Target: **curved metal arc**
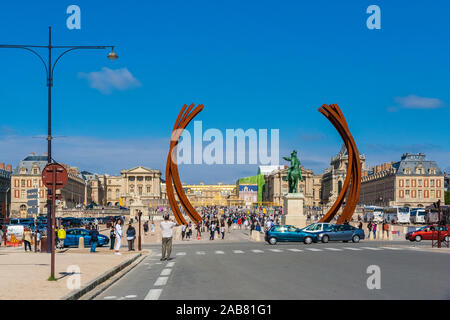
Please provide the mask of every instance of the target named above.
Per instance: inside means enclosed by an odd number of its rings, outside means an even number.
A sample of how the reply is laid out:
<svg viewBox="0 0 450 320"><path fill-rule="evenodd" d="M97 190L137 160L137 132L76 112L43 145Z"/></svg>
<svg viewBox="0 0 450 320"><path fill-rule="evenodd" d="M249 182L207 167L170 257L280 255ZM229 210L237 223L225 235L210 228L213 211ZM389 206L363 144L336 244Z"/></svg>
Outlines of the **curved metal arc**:
<svg viewBox="0 0 450 320"><path fill-rule="evenodd" d="M173 161L173 153L178 143L180 136L186 127L198 113L203 110L203 105L199 105L191 112L195 105L192 103L186 111L186 105L182 108L177 118L172 134L166 168L166 186L170 204L176 216L178 222L185 222L184 218L181 213L175 199L175 195L173 192L172 181L173 179L173 185L180 201L186 212L193 221L197 222L201 221L201 217L194 208L193 208L185 194L180 181L178 169L176 161Z"/></svg>
<svg viewBox="0 0 450 320"><path fill-rule="evenodd" d="M347 175L342 189L335 202L332 207L321 221L322 222L329 222L336 215L343 203L343 201L348 191L347 203L341 215L338 220L338 224L349 220L353 214L357 204L359 197L361 182L361 166L359 158L359 152L356 146L354 139L351 134L344 116L338 105L334 104L329 106L324 104L319 110L333 125L338 131L346 146L348 153Z"/></svg>

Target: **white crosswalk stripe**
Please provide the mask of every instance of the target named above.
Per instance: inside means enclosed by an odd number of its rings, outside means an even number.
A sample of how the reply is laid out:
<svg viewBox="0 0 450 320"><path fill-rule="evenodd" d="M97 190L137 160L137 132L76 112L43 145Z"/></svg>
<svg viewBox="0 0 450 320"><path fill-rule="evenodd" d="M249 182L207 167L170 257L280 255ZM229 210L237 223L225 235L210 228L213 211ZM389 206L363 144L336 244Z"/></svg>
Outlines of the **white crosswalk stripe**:
<svg viewBox="0 0 450 320"><path fill-rule="evenodd" d="M252 252L257 253L264 253L264 251L260 250L252 250Z"/></svg>
<svg viewBox="0 0 450 320"><path fill-rule="evenodd" d="M269 249L270 251L275 252L283 252L283 250L277 249Z"/></svg>
<svg viewBox="0 0 450 320"><path fill-rule="evenodd" d="M306 248L306 250L312 251L316 252L323 251L322 249L310 248Z"/></svg>
<svg viewBox="0 0 450 320"><path fill-rule="evenodd" d="M175 262L170 262L167 264L167 268L168 266L169 268L174 266Z"/></svg>
<svg viewBox="0 0 450 320"><path fill-rule="evenodd" d="M154 284L154 286L161 286L166 285L167 281L168 281L168 277L159 277Z"/></svg>
<svg viewBox="0 0 450 320"><path fill-rule="evenodd" d="M186 255L186 252L179 252L175 255L180 256L182 256Z"/></svg>
<svg viewBox="0 0 450 320"><path fill-rule="evenodd" d="M355 251L362 251L362 249L358 248L348 247L344 247L344 249Z"/></svg>
<svg viewBox="0 0 450 320"><path fill-rule="evenodd" d="M203 251L197 251L196 254L199 255L205 255L205 252Z"/></svg>
<svg viewBox="0 0 450 320"><path fill-rule="evenodd" d="M326 250L333 251L344 251L342 249L334 248L325 248Z"/></svg>
<svg viewBox="0 0 450 320"><path fill-rule="evenodd" d="M384 250L380 248L370 247L361 247L361 248L369 250L374 250L375 252L375 250L379 251L380 250Z"/></svg>
<svg viewBox="0 0 450 320"><path fill-rule="evenodd" d="M215 251L216 254L225 254L224 251L216 250L218 251Z"/></svg>
<svg viewBox="0 0 450 320"><path fill-rule="evenodd" d="M303 250L299 249L286 249L293 252L303 252Z"/></svg>
<svg viewBox="0 0 450 320"><path fill-rule="evenodd" d="M173 269L166 268L168 269L163 269L161 273L161 276L166 276L170 275L170 274L172 270Z"/></svg>
<svg viewBox="0 0 450 320"><path fill-rule="evenodd" d="M144 299L145 300L158 300L160 295L161 295L162 291L162 289L151 289L148 293Z"/></svg>
<svg viewBox="0 0 450 320"><path fill-rule="evenodd" d="M391 247L382 247L380 248L391 250L403 250L403 248Z"/></svg>
<svg viewBox="0 0 450 320"><path fill-rule="evenodd" d="M241 250L233 250L233 252L237 254L241 254L245 252Z"/></svg>

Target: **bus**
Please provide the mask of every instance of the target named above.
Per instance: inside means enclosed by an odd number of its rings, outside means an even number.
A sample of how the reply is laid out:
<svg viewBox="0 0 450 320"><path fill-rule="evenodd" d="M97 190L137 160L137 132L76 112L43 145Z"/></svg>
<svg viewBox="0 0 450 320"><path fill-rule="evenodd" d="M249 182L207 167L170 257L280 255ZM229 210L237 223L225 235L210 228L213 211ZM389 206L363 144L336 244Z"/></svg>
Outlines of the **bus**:
<svg viewBox="0 0 450 320"><path fill-rule="evenodd" d="M426 222L426 212L424 208L415 208L411 210L410 215L410 222L414 224L425 224Z"/></svg>
<svg viewBox="0 0 450 320"><path fill-rule="evenodd" d="M410 223L410 211L409 207L390 207L385 209L385 214L384 219L389 222L394 223L406 223L406 224Z"/></svg>
<svg viewBox="0 0 450 320"><path fill-rule="evenodd" d="M363 209L364 218L364 222L374 221L375 222L382 222L383 220L384 215L384 211L382 207L372 206L365 206Z"/></svg>

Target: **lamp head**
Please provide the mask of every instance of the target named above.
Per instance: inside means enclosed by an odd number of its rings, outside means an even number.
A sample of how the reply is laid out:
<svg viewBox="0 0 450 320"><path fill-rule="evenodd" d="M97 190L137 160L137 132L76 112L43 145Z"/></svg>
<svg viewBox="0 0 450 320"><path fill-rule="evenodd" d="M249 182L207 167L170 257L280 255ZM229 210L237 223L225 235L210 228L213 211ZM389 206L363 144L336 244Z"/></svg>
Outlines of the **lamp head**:
<svg viewBox="0 0 450 320"><path fill-rule="evenodd" d="M117 54L114 52L114 48L112 48L112 51L108 54L107 58L112 61L117 60L119 58Z"/></svg>

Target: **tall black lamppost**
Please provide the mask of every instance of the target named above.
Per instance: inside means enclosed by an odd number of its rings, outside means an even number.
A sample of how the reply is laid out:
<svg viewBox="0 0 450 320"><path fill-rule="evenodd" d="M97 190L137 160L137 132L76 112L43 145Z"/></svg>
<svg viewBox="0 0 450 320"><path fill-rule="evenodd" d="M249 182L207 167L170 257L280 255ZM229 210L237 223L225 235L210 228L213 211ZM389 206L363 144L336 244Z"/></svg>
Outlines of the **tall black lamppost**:
<svg viewBox="0 0 450 320"><path fill-rule="evenodd" d="M0 48L14 48L23 49L31 52L37 56L42 62L45 68L47 80L48 94L48 134L47 138L48 150L48 162L49 164L53 162L52 155L52 149L51 112L51 89L53 85L53 74L56 65L63 55L71 51L81 49L104 49L111 48L111 52L107 56L109 60L114 60L118 59L118 55L114 51L114 46L56 46L52 45L51 32L51 27L49 27L49 40L48 45L41 46L35 45L0 45ZM52 202L48 200L47 203L47 252L51 252L51 239L54 235L52 229L54 228L51 224L53 211L56 211L52 207ZM48 49L48 63L44 59L35 49L40 49ZM65 50L52 62L52 49L61 49Z"/></svg>

